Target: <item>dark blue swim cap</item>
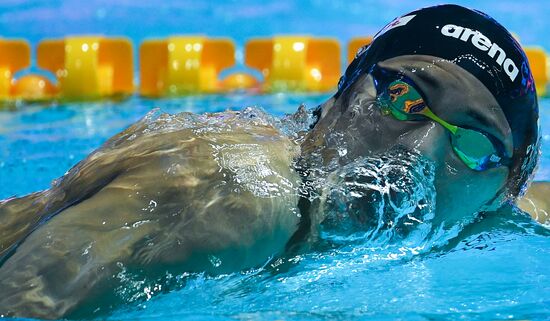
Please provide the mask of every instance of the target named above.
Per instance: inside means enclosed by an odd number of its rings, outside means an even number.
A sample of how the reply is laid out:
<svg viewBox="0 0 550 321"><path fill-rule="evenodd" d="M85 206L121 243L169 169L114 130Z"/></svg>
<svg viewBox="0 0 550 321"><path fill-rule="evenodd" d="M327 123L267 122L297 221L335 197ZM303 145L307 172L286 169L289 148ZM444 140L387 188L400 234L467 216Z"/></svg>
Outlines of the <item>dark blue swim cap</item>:
<svg viewBox="0 0 550 321"><path fill-rule="evenodd" d="M438 57L458 65L476 77L494 96L501 108L512 130L513 152L508 181L508 191L515 196L522 192L536 165L539 147L538 104L533 77L525 54L520 45L504 27L486 14L455 5L441 5L418 10L397 18L378 32L371 44L361 49L340 80L337 97L360 76L371 71L377 63L390 58L406 55L425 55Z"/></svg>

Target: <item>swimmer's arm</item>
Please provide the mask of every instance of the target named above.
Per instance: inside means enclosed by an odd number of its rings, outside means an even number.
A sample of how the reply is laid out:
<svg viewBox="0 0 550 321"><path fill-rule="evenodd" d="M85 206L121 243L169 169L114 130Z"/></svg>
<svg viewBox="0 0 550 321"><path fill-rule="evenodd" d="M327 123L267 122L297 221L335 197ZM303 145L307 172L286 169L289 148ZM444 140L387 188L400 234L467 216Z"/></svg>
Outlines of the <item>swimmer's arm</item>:
<svg viewBox="0 0 550 321"><path fill-rule="evenodd" d="M524 211L530 214L533 218L535 220L543 224L550 224L550 182L533 182L529 188L526 194L523 198L518 201L518 206Z"/></svg>

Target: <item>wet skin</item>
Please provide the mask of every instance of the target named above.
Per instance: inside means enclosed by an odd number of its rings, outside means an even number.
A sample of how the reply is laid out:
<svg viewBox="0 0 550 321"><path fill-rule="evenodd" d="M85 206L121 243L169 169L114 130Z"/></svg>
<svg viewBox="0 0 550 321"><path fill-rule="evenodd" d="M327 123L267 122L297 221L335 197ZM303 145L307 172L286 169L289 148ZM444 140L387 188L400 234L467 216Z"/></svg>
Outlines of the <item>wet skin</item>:
<svg viewBox="0 0 550 321"><path fill-rule="evenodd" d="M538 222L546 225L550 224L550 182L533 182L530 186L526 194L523 198L518 201L518 206L524 211L528 213Z"/></svg>
<svg viewBox="0 0 550 321"><path fill-rule="evenodd" d="M116 136L70 171L61 181L49 190L0 204L0 251L5 260L0 267L0 285L4 292L0 300L0 313L29 317L56 318L69 314L91 297L103 295L113 290L112 277L118 263L155 275L167 271L204 271L215 273L235 271L260 265L271 257L283 254L285 247L306 217L311 221L305 233L323 220L323 207L298 211L298 189L301 179L294 167L294 160L300 158L309 166L345 165L358 157L382 154L397 147L418 152L435 164L437 197L435 224L451 225L472 220L476 212L499 202L495 198L506 182L509 169L501 167L479 172L469 169L453 152L448 134L443 127L432 121L399 121L383 114L377 103L372 77L365 74L337 98L323 103L321 118L299 146L270 125L250 123L244 126L236 121L223 130L204 133L186 129L163 133L148 133L128 141L133 133L141 132L144 125L140 122ZM512 150L510 128L491 94L472 76L456 65L428 56L403 56L380 63L379 67L403 72L417 84L433 112L452 124L485 130L501 141L507 150ZM224 263L214 267L209 259L214 256ZM240 143L246 148L237 150L225 147ZM345 148L347 153L341 157L336 147ZM16 252L9 251L18 245Z"/></svg>

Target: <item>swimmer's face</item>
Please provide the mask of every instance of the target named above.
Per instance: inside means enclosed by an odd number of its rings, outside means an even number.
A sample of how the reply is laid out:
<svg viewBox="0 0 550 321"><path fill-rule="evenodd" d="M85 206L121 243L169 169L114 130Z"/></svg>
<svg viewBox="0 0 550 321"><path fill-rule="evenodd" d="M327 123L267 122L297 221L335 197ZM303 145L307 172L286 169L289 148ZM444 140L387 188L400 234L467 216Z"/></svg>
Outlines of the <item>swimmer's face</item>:
<svg viewBox="0 0 550 321"><path fill-rule="evenodd" d="M394 148L404 148L421 154L435 164L436 210L436 218L439 222L444 221L451 223L468 218L492 201L505 186L509 171L506 165L481 171L472 170L461 160L453 150L449 133L442 125L427 118L422 120L406 121L398 120L383 112L377 97L373 76L369 74L361 76L335 99L333 98L323 104L320 119L303 144L304 155L318 155L325 165L337 161L341 166L361 156L373 156L386 153ZM460 67L433 57L423 56L401 56L379 63L378 67L394 72L400 72L412 80L425 97L430 109L442 119L457 126L478 130L487 133L497 140L506 153L511 154L512 148L511 132L505 117L494 98L480 82Z"/></svg>

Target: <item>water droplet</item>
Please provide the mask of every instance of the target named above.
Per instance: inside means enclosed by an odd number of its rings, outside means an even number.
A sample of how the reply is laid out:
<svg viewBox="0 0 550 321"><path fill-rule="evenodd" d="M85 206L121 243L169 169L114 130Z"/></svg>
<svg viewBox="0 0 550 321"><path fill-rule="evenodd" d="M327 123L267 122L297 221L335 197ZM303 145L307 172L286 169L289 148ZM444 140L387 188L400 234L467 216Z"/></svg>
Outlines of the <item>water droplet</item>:
<svg viewBox="0 0 550 321"><path fill-rule="evenodd" d="M213 255L209 255L208 258L210 262L212 265L213 266L217 268L217 267L221 266L222 262L223 261L219 258Z"/></svg>

